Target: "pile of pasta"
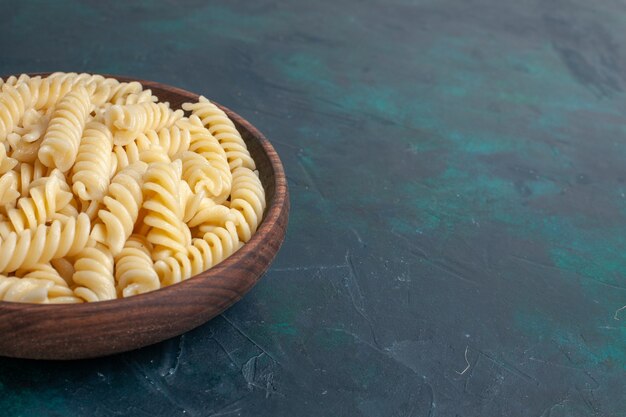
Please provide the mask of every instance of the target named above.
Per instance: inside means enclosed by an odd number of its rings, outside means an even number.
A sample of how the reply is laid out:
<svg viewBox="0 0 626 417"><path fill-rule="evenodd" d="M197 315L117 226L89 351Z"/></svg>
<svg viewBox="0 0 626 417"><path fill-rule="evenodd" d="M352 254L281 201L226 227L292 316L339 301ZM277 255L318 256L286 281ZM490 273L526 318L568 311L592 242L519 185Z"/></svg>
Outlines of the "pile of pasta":
<svg viewBox="0 0 626 417"><path fill-rule="evenodd" d="M255 164L235 126L225 113L204 97L175 110L166 102L161 102L138 82L122 82L95 74L55 73L47 77L21 75L0 81L0 301L38 303L72 303L93 302L137 295L177 283L210 268L235 252L255 233L266 206L265 195Z"/></svg>

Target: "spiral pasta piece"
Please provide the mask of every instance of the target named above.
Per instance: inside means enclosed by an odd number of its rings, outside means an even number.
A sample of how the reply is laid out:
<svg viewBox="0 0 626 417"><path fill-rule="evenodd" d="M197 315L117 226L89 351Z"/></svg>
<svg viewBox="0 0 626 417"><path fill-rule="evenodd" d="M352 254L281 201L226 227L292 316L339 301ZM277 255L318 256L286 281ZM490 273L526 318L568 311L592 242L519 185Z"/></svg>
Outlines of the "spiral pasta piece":
<svg viewBox="0 0 626 417"><path fill-rule="evenodd" d="M73 275L72 279L76 286L74 290L75 295L88 302L92 302L108 300L116 298L115 284L113 275L114 265L113 257L108 248L98 243L96 246L83 248L78 254L74 267L75 271Z"/></svg>
<svg viewBox="0 0 626 417"><path fill-rule="evenodd" d="M182 110L172 111L167 103L160 103L147 102L122 106L118 105L111 106L104 114L104 118L107 125L111 130L114 136L114 143L117 145L125 145L133 141L140 133L152 130L158 130L172 126L178 120L184 116Z"/></svg>
<svg viewBox="0 0 626 417"><path fill-rule="evenodd" d="M203 124L218 141L225 151L231 170L239 166L243 166L252 170L256 169L255 163L248 151L245 143L233 123L224 112L203 96L202 95L197 103L186 103L182 105L184 110L189 111L200 118Z"/></svg>
<svg viewBox="0 0 626 417"><path fill-rule="evenodd" d="M153 291L160 288L160 283L159 278L156 272L153 268L153 264L150 253L152 249L150 244L144 237L137 235L133 235L126 242L123 249L116 258L115 263L115 277L117 284L118 293L122 296L127 297Z"/></svg>
<svg viewBox="0 0 626 417"><path fill-rule="evenodd" d="M14 205L20 195L18 188L18 175L13 171L9 171L4 174L0 176L0 204L5 207L9 207Z"/></svg>
<svg viewBox="0 0 626 417"><path fill-rule="evenodd" d="M72 179L73 184L72 189L81 199L86 201L97 200L102 200L108 188L110 177L113 142L111 133L105 125L97 122L90 122L85 127L82 139L79 146L75 164L72 169L73 172Z"/></svg>
<svg viewBox="0 0 626 417"><path fill-rule="evenodd" d="M88 116L91 111L91 105L89 93L81 84L79 87L66 95L58 104L53 114L48 128L38 153L38 157L45 166L58 168L64 172L69 171L76 159L83 130Z"/></svg>
<svg viewBox="0 0 626 417"><path fill-rule="evenodd" d="M191 138L190 130L180 127L186 125L179 123L184 121L187 119L180 119L177 123L169 127L165 127L157 131L151 130L145 133L145 135L149 141L162 147L170 158L175 159L181 154L189 149Z"/></svg>
<svg viewBox="0 0 626 417"><path fill-rule="evenodd" d="M183 170L182 174L183 178L189 185L194 192L204 191L211 196L219 195L223 188L220 174L203 156L197 153L189 151L185 151L181 156Z"/></svg>
<svg viewBox="0 0 626 417"><path fill-rule="evenodd" d="M188 227L182 220L184 214L179 193L182 171L182 165L180 159L170 163L155 163L151 165L146 173L143 188L145 199L143 206L146 212L143 222L148 227L147 240L155 247L152 255L154 259L161 259L177 252L185 252L185 247L191 242L191 234Z"/></svg>
<svg viewBox="0 0 626 417"><path fill-rule="evenodd" d="M4 215L0 215L1 216L0 225L0 240L3 240L7 238L10 234L14 232L14 230L10 222L5 220Z"/></svg>
<svg viewBox="0 0 626 417"><path fill-rule="evenodd" d="M214 189L210 193L214 201L219 204L223 203L228 197L231 190L232 176L228 162L226 153L217 140L204 126L198 116L193 115L185 122L179 124L189 129L191 137L189 151L196 153L204 157L207 161L220 175L221 180L214 179L215 184Z"/></svg>
<svg viewBox="0 0 626 417"><path fill-rule="evenodd" d="M0 175L4 174L13 169L17 165L18 161L13 158L8 156L6 152L6 148L0 143Z"/></svg>
<svg viewBox="0 0 626 417"><path fill-rule="evenodd" d="M49 280L25 277L23 278L9 277L0 274L0 301L5 301L25 303L36 303L40 304L59 303L79 303L81 301L72 295L72 291L68 288L57 284Z"/></svg>
<svg viewBox="0 0 626 417"><path fill-rule="evenodd" d="M240 239L244 242L247 242L255 232L262 218L266 206L265 191L258 177L258 173L244 167L238 167L233 172L233 178L230 208L235 217L235 222Z"/></svg>
<svg viewBox="0 0 626 417"><path fill-rule="evenodd" d="M139 82L133 81L131 82L121 82L115 87L111 93L111 95L107 101L113 104L132 104L127 102L129 96L136 96L143 92L143 87Z"/></svg>
<svg viewBox="0 0 626 417"><path fill-rule="evenodd" d="M42 164L38 159L32 165L27 163L20 163L17 169L16 168L18 184L18 191L22 197L27 197L32 184L39 180L48 176L48 168Z"/></svg>
<svg viewBox="0 0 626 417"><path fill-rule="evenodd" d="M73 264L71 261L65 258L57 258L51 260L50 263L55 269L58 273L66 282L69 287L73 287L74 283L72 278L75 271Z"/></svg>
<svg viewBox="0 0 626 417"><path fill-rule="evenodd" d="M189 185L186 181L181 181L180 188L180 195L181 207L183 207L183 221L187 223L199 212L206 197L205 191L201 191L197 193L193 193Z"/></svg>
<svg viewBox="0 0 626 417"><path fill-rule="evenodd" d="M93 75L87 84L87 88L90 93L92 102L96 107L100 107L107 103L119 88L120 82L112 78L107 78L97 75Z"/></svg>
<svg viewBox="0 0 626 417"><path fill-rule="evenodd" d="M99 211L98 216L100 222L95 224L91 236L95 241L105 244L115 257L122 250L125 242L131 234L138 215L139 209L144 202L142 190L142 177L147 169L147 164L140 161L129 166L120 172L112 179L107 196L103 200L103 204L106 208Z"/></svg>
<svg viewBox="0 0 626 417"><path fill-rule="evenodd" d="M28 81L31 78L26 74L22 74L18 77L14 76L11 76L4 81L0 78L0 91L5 91L2 89L6 86L10 86L14 87L18 85Z"/></svg>
<svg viewBox="0 0 626 417"><path fill-rule="evenodd" d="M13 227L16 232L21 232L26 229L34 230L39 225L51 220L58 219L57 212L61 211L72 200L72 193L62 191L57 177L52 177L43 185L38 187L34 187L29 190L30 197L20 199L17 204L17 208L7 210L7 214ZM78 213L70 212L73 215Z"/></svg>
<svg viewBox="0 0 626 417"><path fill-rule="evenodd" d="M51 116L51 112L36 111L34 108L30 108L25 111L20 124L14 128L14 132L7 136L8 141L13 134L13 138L10 142L13 149L15 141L18 140L30 143L40 140L43 136L46 130Z"/></svg>
<svg viewBox="0 0 626 417"><path fill-rule="evenodd" d="M31 92L27 84L17 84L15 87L8 85L3 86L3 90L0 94L0 143L6 141L7 137L14 129L18 124L24 114L31 104L32 98Z"/></svg>
<svg viewBox="0 0 626 417"><path fill-rule="evenodd" d="M50 264L42 263L44 264L36 264L29 268L18 270L15 275L23 279L33 279L51 282L54 284L47 289L47 301L43 302L52 303L79 303L83 302L80 298L76 297L73 292L69 287L68 283L57 270L57 269Z"/></svg>
<svg viewBox="0 0 626 417"><path fill-rule="evenodd" d="M0 241L0 272L4 273L31 266L38 263L46 263L53 259L62 257L75 255L86 246L89 237L90 223L87 214L81 213L76 218L70 217L63 223L59 220L54 220L50 226L40 225L33 231L28 229L19 233L11 232L7 238Z"/></svg>
<svg viewBox="0 0 626 417"><path fill-rule="evenodd" d="M34 99L32 105L35 110L48 109L53 107L72 90L77 83L84 82L88 75L84 74L80 75L75 73L54 73L45 78L39 76L30 78L26 83Z"/></svg>
<svg viewBox="0 0 626 417"><path fill-rule="evenodd" d="M203 238L194 238L191 245L187 247L185 252L179 252L166 258L158 260L154 263L154 268L163 286L166 286L181 282L217 264L236 251L241 247L234 224L231 222L227 222L224 227L216 227L212 231L205 234Z"/></svg>

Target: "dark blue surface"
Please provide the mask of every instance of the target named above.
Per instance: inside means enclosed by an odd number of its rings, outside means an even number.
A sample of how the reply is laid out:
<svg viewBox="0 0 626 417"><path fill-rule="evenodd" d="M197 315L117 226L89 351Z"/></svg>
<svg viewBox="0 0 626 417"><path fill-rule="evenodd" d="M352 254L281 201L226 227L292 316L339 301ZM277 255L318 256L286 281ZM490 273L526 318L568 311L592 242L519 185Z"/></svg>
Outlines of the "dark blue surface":
<svg viewBox="0 0 626 417"><path fill-rule="evenodd" d="M618 1L555 0L506 2L491 0L402 1L242 2L106 2L65 0L53 2L4 2L0 19L0 74L62 70L125 74L166 83L206 95L242 114L270 138L285 164L293 202L288 238L270 272L248 296L217 319L181 337L134 352L95 360L61 363L0 359L0 415L5 416L389 416L568 416L626 416L626 309L626 250L626 6Z"/></svg>

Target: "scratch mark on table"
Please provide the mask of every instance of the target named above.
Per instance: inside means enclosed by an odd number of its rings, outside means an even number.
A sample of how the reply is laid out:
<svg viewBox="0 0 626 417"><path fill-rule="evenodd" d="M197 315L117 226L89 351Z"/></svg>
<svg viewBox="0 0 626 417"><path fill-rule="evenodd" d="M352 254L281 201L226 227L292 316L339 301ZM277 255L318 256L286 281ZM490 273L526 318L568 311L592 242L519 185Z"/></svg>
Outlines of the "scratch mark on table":
<svg viewBox="0 0 626 417"><path fill-rule="evenodd" d="M558 407L563 407L565 404L569 399L569 393L566 397L555 403L545 408L540 415L540 417L550 417L553 410Z"/></svg>
<svg viewBox="0 0 626 417"><path fill-rule="evenodd" d="M348 268L347 264L341 264L339 265L311 265L286 267L272 268L271 267L271 271L275 272L298 271L320 270L339 269Z"/></svg>
<svg viewBox="0 0 626 417"><path fill-rule="evenodd" d="M220 316L223 317L226 322L245 338L253 344L263 352L275 362L279 364L281 363L278 361L268 352L236 325L224 314Z"/></svg>
<svg viewBox="0 0 626 417"><path fill-rule="evenodd" d="M478 352L493 363L499 367L520 378L528 382L533 382L539 386L540 384L538 380L532 376L520 370L511 364L505 361L497 359L483 351L479 350Z"/></svg>
<svg viewBox="0 0 626 417"><path fill-rule="evenodd" d="M232 355L219 340L214 336L213 335L213 339L224 352L232 363L236 366L240 366L239 365Z"/></svg>
<svg viewBox="0 0 626 417"><path fill-rule="evenodd" d="M390 356L389 354L373 344L365 340L358 335L354 333L344 329L340 328L325 327L326 330L334 331L336 332L340 332L353 337L357 341L362 343L369 347L375 351L385 356Z"/></svg>
<svg viewBox="0 0 626 417"><path fill-rule="evenodd" d="M309 184L320 196L323 200L327 200L325 195L317 185L317 184L305 166L300 159L299 155L298 158L297 162L298 164L301 168Z"/></svg>
<svg viewBox="0 0 626 417"><path fill-rule="evenodd" d="M160 394L168 403L186 413L190 416L197 416L201 415L196 410L191 408L188 404L184 404L179 401L176 396L171 393L167 385L157 378L150 377L140 364L134 361L123 360L137 379L140 384L152 391Z"/></svg>
<svg viewBox="0 0 626 417"><path fill-rule="evenodd" d="M434 417L435 415L435 411L436 407L434 390L429 382L425 381L424 382L429 391L430 399L430 405L428 413L428 417Z"/></svg>
<svg viewBox="0 0 626 417"><path fill-rule="evenodd" d="M362 239L360 235L357 230L353 227L349 227L349 228L355 236L357 239L357 240L361 245L364 249L367 246Z"/></svg>
<svg viewBox="0 0 626 417"><path fill-rule="evenodd" d="M358 281L358 275L350 254L348 249L345 256L345 261L350 273L348 275L349 281L354 285L354 292L349 284L347 287L353 306L359 315L360 315L365 319L368 324L374 344L380 349L380 345L378 342L374 329L373 322L365 310L364 299Z"/></svg>
<svg viewBox="0 0 626 417"><path fill-rule="evenodd" d="M459 371L455 371L457 374L462 375L466 373L469 370L470 366L471 366L467 356L468 354L468 346L466 346L464 354L464 358L466 362L466 366L460 373Z"/></svg>

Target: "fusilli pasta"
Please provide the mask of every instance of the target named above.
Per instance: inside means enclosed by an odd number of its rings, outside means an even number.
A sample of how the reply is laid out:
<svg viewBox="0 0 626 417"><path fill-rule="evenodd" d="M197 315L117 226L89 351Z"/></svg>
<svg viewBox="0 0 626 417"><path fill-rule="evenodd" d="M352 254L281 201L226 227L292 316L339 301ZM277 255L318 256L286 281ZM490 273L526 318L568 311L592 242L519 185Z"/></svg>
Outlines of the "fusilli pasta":
<svg viewBox="0 0 626 417"><path fill-rule="evenodd" d="M266 206L265 195L255 163L234 124L221 109L202 96L198 102L182 104L182 109L172 109L137 82L123 82L99 75L58 72L45 77L23 75L0 79L0 301L39 303L72 303L93 302L138 295L180 282L216 265L248 242L259 226Z"/></svg>
<svg viewBox="0 0 626 417"><path fill-rule="evenodd" d="M89 94L81 84L77 89L67 94L59 103L52 116L51 121L40 148L38 152L38 157L45 166L50 167L56 167L65 172L69 170L75 162L79 147L84 126L92 107Z"/></svg>

